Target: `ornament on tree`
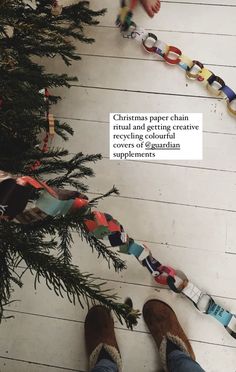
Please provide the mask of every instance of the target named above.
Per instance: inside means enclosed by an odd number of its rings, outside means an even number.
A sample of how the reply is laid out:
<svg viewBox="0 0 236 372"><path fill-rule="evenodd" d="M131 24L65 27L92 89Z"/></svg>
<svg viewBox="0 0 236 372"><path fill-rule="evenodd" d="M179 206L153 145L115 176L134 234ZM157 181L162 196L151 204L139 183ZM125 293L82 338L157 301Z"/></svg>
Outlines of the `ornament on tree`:
<svg viewBox="0 0 236 372"><path fill-rule="evenodd" d="M55 122L53 114L49 113L47 117L49 126L49 135L54 135L55 133Z"/></svg>
<svg viewBox="0 0 236 372"><path fill-rule="evenodd" d="M37 147L43 153L47 153L52 143L53 138L55 134L55 123L54 116L49 111L49 100L50 94L48 89L44 87L44 89L39 90L39 93L43 95L46 107L46 111L45 113L46 119L48 123L48 128L44 137L43 138L43 145L41 149L40 149L38 144ZM31 164L30 170L35 170L40 167L41 163L39 160L36 160L32 166Z"/></svg>
<svg viewBox="0 0 236 372"><path fill-rule="evenodd" d="M12 38L14 34L14 27L10 26L6 26L4 29L5 33L8 37L8 38Z"/></svg>
<svg viewBox="0 0 236 372"><path fill-rule="evenodd" d="M62 12L63 6L59 4L59 1L57 0L53 0L52 4L51 13L54 16L59 16Z"/></svg>

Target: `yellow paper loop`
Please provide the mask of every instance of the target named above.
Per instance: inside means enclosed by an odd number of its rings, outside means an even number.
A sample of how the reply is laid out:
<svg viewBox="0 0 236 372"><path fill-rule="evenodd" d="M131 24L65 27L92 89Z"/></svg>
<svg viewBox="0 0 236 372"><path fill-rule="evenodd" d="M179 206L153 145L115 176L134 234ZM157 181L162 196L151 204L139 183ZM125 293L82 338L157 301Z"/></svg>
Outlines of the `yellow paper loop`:
<svg viewBox="0 0 236 372"><path fill-rule="evenodd" d="M203 82L203 81L207 81L213 74L211 71L205 68L204 68L199 72L197 80Z"/></svg>

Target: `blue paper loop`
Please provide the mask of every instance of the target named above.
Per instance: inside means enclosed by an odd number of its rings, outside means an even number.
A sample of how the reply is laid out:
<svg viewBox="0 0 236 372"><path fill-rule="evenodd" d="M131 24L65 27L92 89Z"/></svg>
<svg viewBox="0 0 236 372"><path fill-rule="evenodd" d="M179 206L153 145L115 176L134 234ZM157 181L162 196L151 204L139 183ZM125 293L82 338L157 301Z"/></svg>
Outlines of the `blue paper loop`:
<svg viewBox="0 0 236 372"><path fill-rule="evenodd" d="M207 311L207 315L208 314L212 316L216 319L222 324L226 327L229 323L232 318L233 315L220 306L213 302L210 306Z"/></svg>
<svg viewBox="0 0 236 372"><path fill-rule="evenodd" d="M66 215L69 210L72 206L74 199L64 200L60 200L54 197L46 191L42 191L40 198L37 200L36 205L38 208L48 215L53 216L62 215Z"/></svg>
<svg viewBox="0 0 236 372"><path fill-rule="evenodd" d="M228 99L230 103L233 99L235 99L236 98L236 94L235 93L231 88L226 85L221 89L220 89Z"/></svg>
<svg viewBox="0 0 236 372"><path fill-rule="evenodd" d="M138 258L140 256L144 249L145 248L140 245L134 242L130 244L128 251L129 254L133 254L134 256Z"/></svg>

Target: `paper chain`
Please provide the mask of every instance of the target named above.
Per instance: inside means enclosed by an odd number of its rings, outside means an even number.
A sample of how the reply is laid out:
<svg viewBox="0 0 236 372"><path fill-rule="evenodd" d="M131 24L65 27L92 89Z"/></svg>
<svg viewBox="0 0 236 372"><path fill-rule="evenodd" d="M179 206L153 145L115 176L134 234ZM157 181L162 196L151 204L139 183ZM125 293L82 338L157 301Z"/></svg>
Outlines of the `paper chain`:
<svg viewBox="0 0 236 372"><path fill-rule="evenodd" d="M227 330L232 337L236 339L236 316L215 303L212 297L199 289L199 288L189 281L185 274L170 267L163 265L153 257L151 252L147 246L138 243L128 236L122 225L109 214L96 211L91 212L92 219L84 219L84 226L89 233L98 239L104 240L105 238L109 243L110 247L119 247L119 252L134 256L142 266L146 268L152 275L156 283L163 286L167 286L174 292L183 294L186 297L191 300L198 310L205 314L211 315L221 323ZM44 219L48 216L54 217L73 213L83 207L87 208L89 203L88 198L76 191L61 189L55 189L50 187L45 183L28 176L15 178L11 175L4 172L0 172L0 219L10 220L14 219L21 224L30 224ZM27 204L34 189L39 190L40 196L36 203L34 208L26 209Z"/></svg>
<svg viewBox="0 0 236 372"><path fill-rule="evenodd" d="M198 81L205 85L207 89L212 95L226 99L228 111L235 117L236 115L236 94L229 86L225 84L224 80L206 68L204 66L201 62L194 60L183 54L181 50L175 46L171 46L160 40L158 38L154 33L151 33L142 28L138 27L132 20L133 14L129 7L122 3L120 13L117 18L116 23L119 27L124 38L134 39L142 43L143 46L147 52L156 54L162 57L165 61L167 63L171 65L177 65L183 69L186 73L187 78Z"/></svg>
<svg viewBox="0 0 236 372"><path fill-rule="evenodd" d="M163 265L153 257L151 251L144 244L140 244L136 242L125 233L122 225L109 214L95 211L93 212L94 220L85 220L85 225L88 231L98 239L107 239L109 242L111 247L119 247L119 252L135 256L141 265L147 268L154 278L157 283L164 286L167 286L176 293L181 293L190 300L191 300L197 309L201 312L212 316L220 322L226 329L232 337L236 339L236 316L216 303L211 296L206 293L201 291L196 285L189 281L184 273L176 270L171 267Z"/></svg>
<svg viewBox="0 0 236 372"><path fill-rule="evenodd" d="M236 111L233 107L236 101L236 95L234 91L226 85L224 81L212 72L205 68L201 62L191 59L182 53L180 49L174 46L170 46L158 39L156 35L148 32L136 25L132 20L133 13L131 8L127 6L125 1L121 1L121 7L120 12L117 18L116 23L119 27L124 38L134 39L141 42L147 52L156 54L160 56L169 64L174 65L178 65L186 71L186 76L190 79L205 83L207 88L213 95L225 97L228 109L231 114L236 115ZM211 296L203 292L194 284L188 281L186 275L179 271L174 270L173 268L164 266L153 258L151 253L146 246L138 244L128 237L128 242L124 245L120 245L120 252L132 254L150 271L157 283L164 285L168 285L170 289L177 293L181 293L191 300L197 309L203 313L213 316L216 319L224 326L233 338L236 338L236 316L215 303ZM112 235L109 237L110 244ZM142 255L146 255L145 259Z"/></svg>

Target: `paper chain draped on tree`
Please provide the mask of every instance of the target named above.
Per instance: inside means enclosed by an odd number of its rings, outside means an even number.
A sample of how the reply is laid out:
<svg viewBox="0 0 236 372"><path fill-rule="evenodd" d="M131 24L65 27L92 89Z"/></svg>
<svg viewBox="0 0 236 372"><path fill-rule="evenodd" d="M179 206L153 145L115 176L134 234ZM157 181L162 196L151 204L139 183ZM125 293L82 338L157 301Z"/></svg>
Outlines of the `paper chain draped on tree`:
<svg viewBox="0 0 236 372"><path fill-rule="evenodd" d="M163 265L153 257L151 252L146 245L135 242L132 238L128 236L121 224L109 214L96 211L90 211L91 218L84 219L84 225L89 233L99 239L108 241L110 247L119 247L119 251L124 254L133 255L141 265L147 269L152 275L156 283L168 287L176 293L180 293L192 301L198 310L205 314L211 315L223 325L232 337L236 338L236 316L215 303L212 297L199 289L196 285L189 281L185 274L168 266ZM23 224L30 224L44 219L48 216L56 217L56 216L74 213L80 209L88 207L89 202L87 197L75 191L60 189L49 187L46 183L27 176L16 178L4 172L0 172L0 218L10 220L14 219ZM35 207L26 209L27 204L32 194L34 189L39 190L39 197L36 202Z"/></svg>
<svg viewBox="0 0 236 372"><path fill-rule="evenodd" d="M168 45L162 41L153 33L151 33L142 28L137 26L132 20L133 13L131 7L126 5L125 1L121 1L121 7L120 12L117 18L116 23L120 28L124 38L129 38L141 42L146 51L161 56L169 65L177 65L183 69L186 73L187 78L198 81L205 85L208 91L215 96L224 98L227 103L227 108L232 115L236 116L236 94L224 81L221 77L217 76L211 71L204 67L202 63L196 60L194 60L183 54L181 50L177 47Z"/></svg>

